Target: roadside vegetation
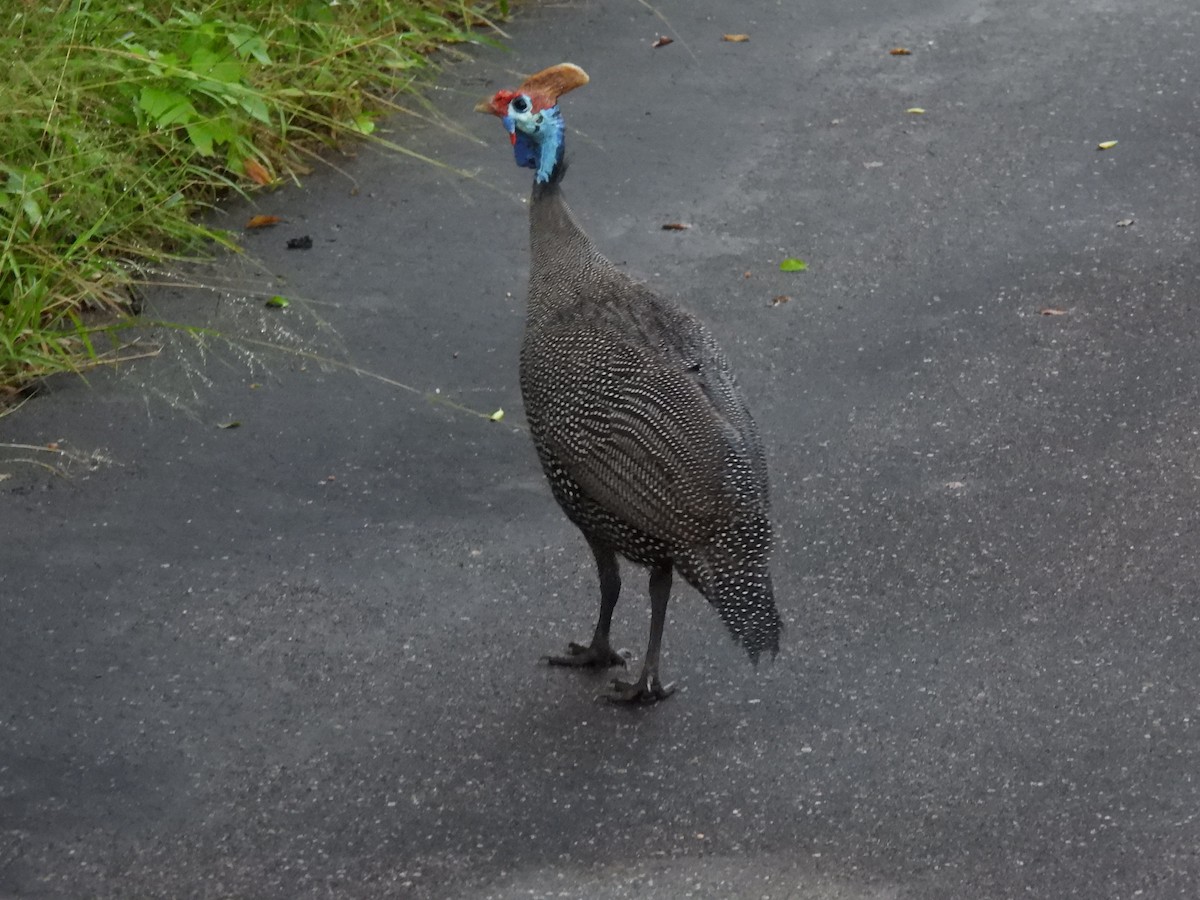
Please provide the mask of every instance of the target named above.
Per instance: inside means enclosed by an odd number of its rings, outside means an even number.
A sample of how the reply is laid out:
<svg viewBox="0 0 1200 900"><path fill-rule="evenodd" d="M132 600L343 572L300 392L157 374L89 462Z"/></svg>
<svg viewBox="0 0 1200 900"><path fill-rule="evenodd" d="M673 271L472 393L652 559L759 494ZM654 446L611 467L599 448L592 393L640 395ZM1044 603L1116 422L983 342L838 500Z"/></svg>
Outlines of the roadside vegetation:
<svg viewBox="0 0 1200 900"><path fill-rule="evenodd" d="M224 193L252 191L306 173L324 148L373 133L377 117L392 108L393 96L412 96L432 67L430 50L466 41L480 41L508 11L507 0L214 0L186 3L148 0L17 0L0 13L0 330L0 403L40 376L101 365L121 356L119 317L132 308L136 284L158 268L217 243L232 246L231 237L203 226L196 214Z"/></svg>

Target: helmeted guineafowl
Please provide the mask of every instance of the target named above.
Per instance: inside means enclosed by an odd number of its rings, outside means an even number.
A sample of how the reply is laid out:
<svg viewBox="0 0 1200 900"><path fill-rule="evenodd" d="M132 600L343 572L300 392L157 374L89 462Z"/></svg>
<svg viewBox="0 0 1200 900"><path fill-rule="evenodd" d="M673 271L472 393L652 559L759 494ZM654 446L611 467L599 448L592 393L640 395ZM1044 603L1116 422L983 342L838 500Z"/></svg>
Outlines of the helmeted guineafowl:
<svg viewBox="0 0 1200 900"><path fill-rule="evenodd" d="M658 677L661 641L674 569L699 590L718 611L727 627L755 662L764 649L777 653L782 624L774 602L768 559L772 540L765 459L759 435L725 357L707 328L688 312L618 272L577 225L562 196L564 128L557 97L589 81L583 70L565 62L530 77L516 90L501 90L475 108L500 117L512 141L517 164L536 171L530 207L532 257L526 325L520 357L520 384L535 448L556 500L588 541L598 566L601 598L599 618L590 645L571 644L566 655L548 658L555 665L599 667L625 664L609 643L610 622L620 589L617 554L650 569L651 629L642 672L637 682L614 681L608 697L617 701L656 701L674 691Z"/></svg>

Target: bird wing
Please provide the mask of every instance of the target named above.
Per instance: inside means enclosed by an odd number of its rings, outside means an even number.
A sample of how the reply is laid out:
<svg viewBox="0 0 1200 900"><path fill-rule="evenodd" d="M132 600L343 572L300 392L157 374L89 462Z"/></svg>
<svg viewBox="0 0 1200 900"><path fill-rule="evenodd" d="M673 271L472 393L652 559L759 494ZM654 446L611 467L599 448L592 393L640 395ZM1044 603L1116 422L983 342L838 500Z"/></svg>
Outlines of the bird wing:
<svg viewBox="0 0 1200 900"><path fill-rule="evenodd" d="M542 361L523 372L527 409L539 410L532 423L546 450L588 497L614 516L656 539L678 546L702 545L731 520L747 496L755 496L753 452L724 408L725 381L718 370L723 358L695 359L644 339L652 335L627 336L608 328L575 327L542 329L522 359Z"/></svg>
<svg viewBox="0 0 1200 900"><path fill-rule="evenodd" d="M755 488L753 492L762 502L765 508L768 503L768 481L765 453L759 432L726 358L710 332L700 321L680 307L663 307L660 312L669 318L672 334L676 335L675 346L688 372L693 374L696 381L716 412L735 430L753 468Z"/></svg>

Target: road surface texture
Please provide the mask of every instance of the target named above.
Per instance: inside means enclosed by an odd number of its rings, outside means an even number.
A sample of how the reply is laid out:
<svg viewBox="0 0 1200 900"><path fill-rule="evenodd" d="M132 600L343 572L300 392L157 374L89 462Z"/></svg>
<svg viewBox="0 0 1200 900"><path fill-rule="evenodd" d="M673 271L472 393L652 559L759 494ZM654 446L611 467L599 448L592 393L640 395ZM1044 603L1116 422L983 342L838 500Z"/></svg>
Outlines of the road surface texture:
<svg viewBox="0 0 1200 900"><path fill-rule="evenodd" d="M256 211L287 219L242 239L264 268L222 261L150 296L150 315L221 332L163 332L161 355L106 375L58 379L0 427L4 444L58 445L59 453L4 447L0 486L0 896L7 898L837 898L1194 898L1200 895L1200 245L1200 8L1191 0L904 0L896 3L583 0L522 7L506 52L486 49L448 70L431 98L450 128L397 117L388 134L453 169L366 148L289 188L228 208L219 221L237 229ZM471 111L479 98L563 59L585 67L593 83L563 99L573 163L565 188L584 226L616 263L702 314L724 344L755 410L769 451L777 532L776 589L789 627L780 657L754 671L695 592L679 590L668 621L663 674L682 690L654 709L617 708L596 699L606 677L546 668L539 658L591 633L598 595L590 554L550 497L523 425L516 370L527 265L527 171L516 169L499 123ZM613 637L641 658L648 624L645 578L628 570ZM809 262L804 273L778 270L790 255ZM198 276L219 290L185 289Z"/></svg>

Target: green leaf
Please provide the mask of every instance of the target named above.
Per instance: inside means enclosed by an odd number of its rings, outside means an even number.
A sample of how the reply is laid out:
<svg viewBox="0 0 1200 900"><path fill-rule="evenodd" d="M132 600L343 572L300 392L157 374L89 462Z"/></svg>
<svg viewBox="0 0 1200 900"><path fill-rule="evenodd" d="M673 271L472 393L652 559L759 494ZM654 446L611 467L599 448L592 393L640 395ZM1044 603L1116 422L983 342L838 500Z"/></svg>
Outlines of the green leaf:
<svg viewBox="0 0 1200 900"><path fill-rule="evenodd" d="M212 128L212 122L189 123L186 127L189 138L196 149L203 156L213 156L214 135Z"/></svg>
<svg viewBox="0 0 1200 900"><path fill-rule="evenodd" d="M779 267L781 271L789 272L802 271L807 269L807 263L797 258L786 258L781 262Z"/></svg>
<svg viewBox="0 0 1200 900"><path fill-rule="evenodd" d="M262 65L271 65L272 61L269 55L266 42L252 29L245 26L237 26L232 33L227 35L227 39L239 57L245 58L251 56Z"/></svg>
<svg viewBox="0 0 1200 900"><path fill-rule="evenodd" d="M193 122L198 116L196 109L185 95L172 90L161 89L147 85L142 88L138 105L159 128L169 128L175 125Z"/></svg>
<svg viewBox="0 0 1200 900"><path fill-rule="evenodd" d="M264 124L270 125L271 121L268 108L263 99L259 95L246 92L239 96L238 102L241 107L254 118Z"/></svg>
<svg viewBox="0 0 1200 900"><path fill-rule="evenodd" d="M200 48L194 53L189 61L188 67L193 73L206 79L224 84L240 84L244 73L243 65L233 56L226 54L219 54L205 48Z"/></svg>
<svg viewBox="0 0 1200 900"><path fill-rule="evenodd" d="M35 171L4 166L0 165L8 174L8 179L5 187L5 191L12 194L23 194L29 191L38 190L44 186L45 178Z"/></svg>
<svg viewBox="0 0 1200 900"><path fill-rule="evenodd" d="M236 140L238 136L236 128L229 120L223 117L219 117L190 123L186 126L189 137L196 149L204 156L212 156L214 152L214 145L222 145L230 143Z"/></svg>
<svg viewBox="0 0 1200 900"><path fill-rule="evenodd" d="M22 197L22 207L27 217L35 226L41 223L43 217L40 205L32 195L26 195Z"/></svg>
<svg viewBox="0 0 1200 900"><path fill-rule="evenodd" d="M365 113L360 113L353 121L353 129L364 135L369 135L373 133L376 127L375 123L371 117Z"/></svg>
<svg viewBox="0 0 1200 900"><path fill-rule="evenodd" d="M290 301L286 298L280 295L275 295L266 301L265 306L272 308L285 308L290 305Z"/></svg>

